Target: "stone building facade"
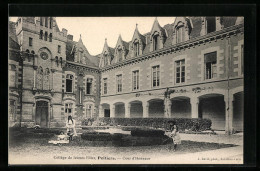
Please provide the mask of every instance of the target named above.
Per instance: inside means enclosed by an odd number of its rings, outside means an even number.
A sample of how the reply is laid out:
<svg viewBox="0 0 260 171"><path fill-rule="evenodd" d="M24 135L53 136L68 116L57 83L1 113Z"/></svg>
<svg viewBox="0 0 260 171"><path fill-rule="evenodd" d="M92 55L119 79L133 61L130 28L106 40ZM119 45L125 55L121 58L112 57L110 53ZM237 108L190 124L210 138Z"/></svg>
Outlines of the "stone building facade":
<svg viewBox="0 0 260 171"><path fill-rule="evenodd" d="M16 106L10 109L10 123L17 123L22 115L22 123L33 125L38 124L49 127L62 125L66 116L73 115L76 120L92 117L151 118L208 118L212 120L212 128L216 130L224 130L228 133L237 130L243 130L243 96L244 22L242 17L176 17L175 21L162 27L156 18L150 32L141 35L136 25L132 40L126 43L120 34L115 48L109 47L105 39L104 47L102 53L96 56L90 55L80 38L78 42L73 41L73 35L67 35L67 29L60 31L54 17L24 17L18 19L17 23L10 23L9 30L9 71L10 77L9 106ZM16 83L13 87L14 74Z"/></svg>

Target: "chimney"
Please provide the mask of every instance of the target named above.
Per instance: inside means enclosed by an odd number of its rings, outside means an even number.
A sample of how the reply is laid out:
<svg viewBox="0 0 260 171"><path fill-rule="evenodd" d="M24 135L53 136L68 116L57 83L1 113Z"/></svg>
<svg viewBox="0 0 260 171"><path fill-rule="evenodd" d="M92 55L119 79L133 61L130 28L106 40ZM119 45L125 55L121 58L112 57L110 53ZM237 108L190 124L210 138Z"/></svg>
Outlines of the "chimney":
<svg viewBox="0 0 260 171"><path fill-rule="evenodd" d="M67 36L67 29L63 28L62 27L62 32L64 36Z"/></svg>
<svg viewBox="0 0 260 171"><path fill-rule="evenodd" d="M68 40L73 41L73 35L70 35L70 33L67 37Z"/></svg>

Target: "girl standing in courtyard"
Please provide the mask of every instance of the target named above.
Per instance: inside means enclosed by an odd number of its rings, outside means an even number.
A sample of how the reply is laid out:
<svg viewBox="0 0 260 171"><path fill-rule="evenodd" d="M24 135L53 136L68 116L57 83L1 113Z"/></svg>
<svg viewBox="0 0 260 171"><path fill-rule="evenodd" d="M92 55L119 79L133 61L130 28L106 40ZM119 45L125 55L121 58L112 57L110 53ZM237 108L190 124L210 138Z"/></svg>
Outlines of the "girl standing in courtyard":
<svg viewBox="0 0 260 171"><path fill-rule="evenodd" d="M177 125L175 123L172 127L171 125L171 132L170 136L173 140L173 142L174 152L176 149L178 144L181 144L181 140L179 132L179 129Z"/></svg>
<svg viewBox="0 0 260 171"><path fill-rule="evenodd" d="M73 136L77 136L76 130L75 127L75 120L71 118L73 117L70 115L68 117L67 123L66 121L67 133L71 135L68 136L72 137Z"/></svg>

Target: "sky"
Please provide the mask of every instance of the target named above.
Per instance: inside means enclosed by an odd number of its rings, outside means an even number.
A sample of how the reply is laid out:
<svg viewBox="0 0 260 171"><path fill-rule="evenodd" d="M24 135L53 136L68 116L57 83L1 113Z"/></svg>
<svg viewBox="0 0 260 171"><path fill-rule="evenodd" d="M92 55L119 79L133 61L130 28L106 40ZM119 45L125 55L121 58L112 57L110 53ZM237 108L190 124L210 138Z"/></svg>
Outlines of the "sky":
<svg viewBox="0 0 260 171"><path fill-rule="evenodd" d="M63 28L67 29L69 34L74 35L73 40L78 41L80 37L80 33L83 42L86 47L91 55L96 55L101 53L103 49L105 38L107 38L108 45L114 48L116 45L120 33L123 40L129 42L127 41L131 41L137 24L138 29L141 34L144 34L151 31L152 27L155 17L55 17L60 30ZM173 23L176 17L157 17L159 24L163 27L164 25ZM17 17L10 17L10 21L16 22Z"/></svg>

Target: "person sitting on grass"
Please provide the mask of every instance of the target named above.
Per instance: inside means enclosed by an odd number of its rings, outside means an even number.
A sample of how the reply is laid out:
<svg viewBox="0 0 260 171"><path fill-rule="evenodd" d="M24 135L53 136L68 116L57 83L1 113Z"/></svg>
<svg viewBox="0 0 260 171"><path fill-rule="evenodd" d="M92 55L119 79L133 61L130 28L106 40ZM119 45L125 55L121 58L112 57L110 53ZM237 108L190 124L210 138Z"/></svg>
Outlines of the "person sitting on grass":
<svg viewBox="0 0 260 171"><path fill-rule="evenodd" d="M68 137L69 138L66 134L65 135L63 131L61 131L59 135L58 135L56 140L51 140L47 143L58 144L65 144L69 143Z"/></svg>
<svg viewBox="0 0 260 171"><path fill-rule="evenodd" d="M175 123L172 127L171 125L171 131L170 136L173 140L173 147L174 151L176 151L177 145L180 144L181 144L181 140L179 132L179 129L177 125Z"/></svg>

